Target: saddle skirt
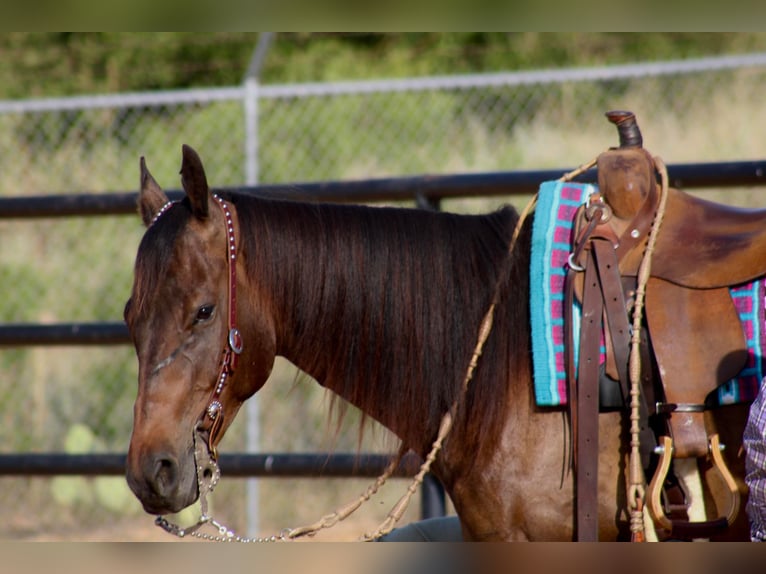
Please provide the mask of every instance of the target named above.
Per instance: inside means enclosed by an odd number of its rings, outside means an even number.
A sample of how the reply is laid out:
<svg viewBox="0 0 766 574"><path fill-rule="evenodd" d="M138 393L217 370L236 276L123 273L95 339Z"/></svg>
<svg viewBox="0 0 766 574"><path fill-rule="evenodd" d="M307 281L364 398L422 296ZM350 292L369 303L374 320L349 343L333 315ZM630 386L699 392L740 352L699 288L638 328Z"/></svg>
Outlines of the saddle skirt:
<svg viewBox="0 0 766 574"><path fill-rule="evenodd" d="M751 242L749 227L737 233L748 212L716 205L717 215L714 221L705 221L707 203L672 189L668 201L669 224L660 230L657 253L661 253L647 288L646 314L651 328L663 329L662 322L672 322L674 316L661 311L669 307L684 309L682 328L698 334L700 329L710 331L707 335L686 337L693 347L674 349L674 339L666 337L653 342L658 360L667 362L670 370L678 374L691 353L715 363L721 354L735 357L727 369L712 368L706 384L713 390L711 397L714 403L729 404L754 400L766 369L766 315L764 311L766 281L763 277L754 279L745 273L731 280L728 269L700 274L698 265L674 262L690 239L695 242L696 249L713 258L724 243L728 245ZM540 187L533 225L530 270L530 312L536 401L539 406L559 406L568 403L565 364L564 290L569 255L572 250L574 220L578 210L598 188L594 185L563 182L544 182ZM577 364L579 306L576 302L573 312L574 359ZM737 333L736 320L724 321L729 330L716 331L716 316L738 316L742 334ZM625 260L626 267L637 267L638 263L629 257ZM708 352L706 345L715 345L717 354ZM634 274L636 269L622 269L622 274ZM606 352L602 333L602 363ZM740 349L740 340L745 340L746 348ZM721 349L729 340L731 349ZM742 283L732 287L727 286L734 282Z"/></svg>

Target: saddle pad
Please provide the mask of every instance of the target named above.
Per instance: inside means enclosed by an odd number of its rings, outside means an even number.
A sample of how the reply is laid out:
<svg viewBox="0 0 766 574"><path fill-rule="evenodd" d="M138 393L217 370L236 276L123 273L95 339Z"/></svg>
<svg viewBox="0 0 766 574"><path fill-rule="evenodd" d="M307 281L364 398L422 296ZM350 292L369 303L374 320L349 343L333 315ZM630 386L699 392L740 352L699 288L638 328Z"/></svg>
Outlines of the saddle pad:
<svg viewBox="0 0 766 574"><path fill-rule="evenodd" d="M594 185L552 181L541 184L533 223L530 269L530 310L535 396L538 406L559 406L567 403L564 336L564 287L568 257L571 250L573 221L578 208L598 187ZM731 288L732 298L740 317L748 347L748 360L746 366L735 379L723 384L715 393L715 403L724 404L752 401L756 396L766 368L766 330L764 310L766 293L766 279L762 278L752 283ZM577 361L580 308L576 303L573 311L575 347L575 364ZM604 358L603 338L602 334L602 362Z"/></svg>

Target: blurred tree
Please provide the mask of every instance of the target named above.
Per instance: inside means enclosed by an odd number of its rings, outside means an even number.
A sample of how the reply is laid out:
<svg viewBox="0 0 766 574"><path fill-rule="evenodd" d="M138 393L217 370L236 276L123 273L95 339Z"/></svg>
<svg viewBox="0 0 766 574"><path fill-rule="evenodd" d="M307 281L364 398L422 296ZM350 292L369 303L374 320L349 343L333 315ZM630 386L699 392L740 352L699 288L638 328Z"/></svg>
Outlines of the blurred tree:
<svg viewBox="0 0 766 574"><path fill-rule="evenodd" d="M766 33L611 33L462 32L454 33L279 33L265 60L262 80L266 83L299 82L469 73L584 65L600 65L639 61L695 57L766 50ZM0 99L177 88L236 85L241 82L258 38L258 33L226 32L205 33L183 32L157 33L60 33L19 32L0 34Z"/></svg>

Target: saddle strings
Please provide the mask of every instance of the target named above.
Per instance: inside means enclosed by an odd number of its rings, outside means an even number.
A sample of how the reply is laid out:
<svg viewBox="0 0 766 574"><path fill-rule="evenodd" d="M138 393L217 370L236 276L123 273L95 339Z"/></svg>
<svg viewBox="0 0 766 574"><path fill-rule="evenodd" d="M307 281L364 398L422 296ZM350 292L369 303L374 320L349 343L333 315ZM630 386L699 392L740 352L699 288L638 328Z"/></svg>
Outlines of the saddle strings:
<svg viewBox="0 0 766 574"><path fill-rule="evenodd" d="M651 227L647 242L647 246L638 269L637 286L633 312L633 318L629 364L630 392L630 443L628 501L631 519L630 524L633 541L644 541L644 502L646 481L641 463L640 448L640 393L641 367L640 344L646 286L650 275L652 258L666 209L669 181L667 169L662 159L656 155L653 159L661 178L660 197L656 214Z"/></svg>
<svg viewBox="0 0 766 574"><path fill-rule="evenodd" d="M640 447L640 395L641 365L640 344L646 286L651 272L651 262L659 232L666 209L669 183L669 179L666 166L660 156L654 156L653 160L661 179L660 197L656 214L652 224L647 242L647 246L638 269L636 297L634 304L630 354L629 359L630 401L630 445L628 487L628 498L631 534L634 541L644 541L644 502L646 481L641 462ZM597 158L560 177L559 181L569 181L597 164ZM536 201L536 194L532 201Z"/></svg>

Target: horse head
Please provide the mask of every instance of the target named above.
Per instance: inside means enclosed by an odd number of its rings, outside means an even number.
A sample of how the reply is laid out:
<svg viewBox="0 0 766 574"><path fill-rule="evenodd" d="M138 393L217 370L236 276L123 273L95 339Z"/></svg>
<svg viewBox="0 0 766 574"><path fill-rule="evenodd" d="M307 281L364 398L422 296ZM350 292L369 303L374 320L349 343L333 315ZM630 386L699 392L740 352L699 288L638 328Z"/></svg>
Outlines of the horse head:
<svg viewBox="0 0 766 574"><path fill-rule="evenodd" d="M139 361L138 392L134 407L134 422L127 460L127 482L148 513L159 514L177 511L193 503L199 495L195 459L195 440L205 441L213 458L216 447L243 402L264 383L274 362L274 328L263 315L248 313L246 321L237 325L236 285L242 282L242 254L237 252L239 230L234 205L210 192L201 160L194 150L184 145L181 178L186 197L180 201L170 202L141 159L141 188L138 209L147 228L136 257L132 292L124 313Z"/></svg>

